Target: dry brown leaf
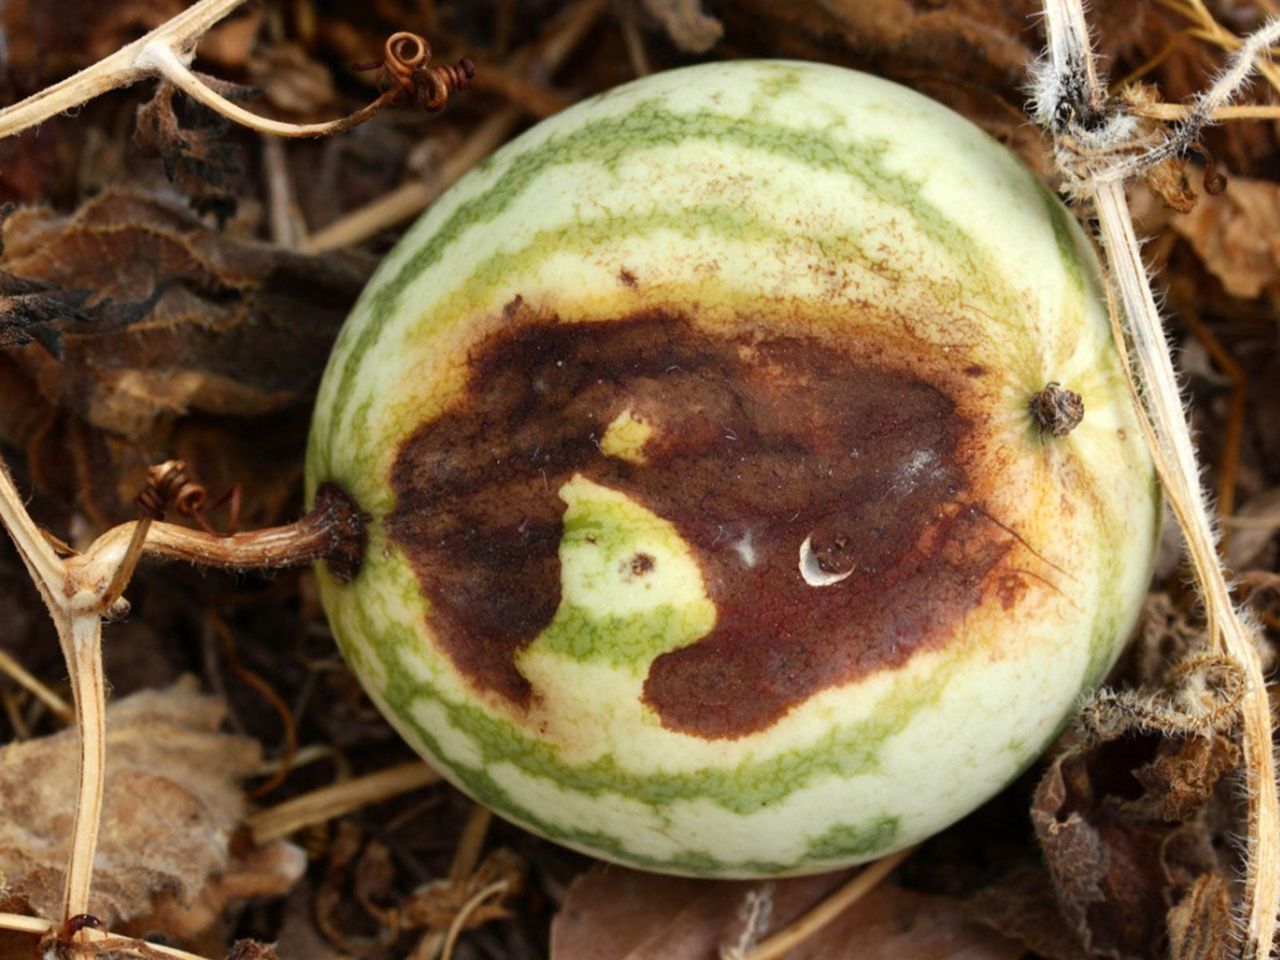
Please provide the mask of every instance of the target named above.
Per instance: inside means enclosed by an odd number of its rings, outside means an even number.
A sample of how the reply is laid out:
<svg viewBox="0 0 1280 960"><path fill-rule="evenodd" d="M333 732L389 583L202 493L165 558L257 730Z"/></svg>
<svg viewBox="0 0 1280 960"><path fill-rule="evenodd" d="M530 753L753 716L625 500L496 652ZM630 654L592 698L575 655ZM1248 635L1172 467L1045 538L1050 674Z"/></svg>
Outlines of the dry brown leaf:
<svg viewBox="0 0 1280 960"><path fill-rule="evenodd" d="M16 294L18 317L9 327L29 343L0 351L0 389L24 401L0 412L0 439L25 450L32 479L40 487L77 504L99 523L123 518L150 462L184 457L216 494L238 479L248 494L246 521L260 523L277 519L256 508L254 498L285 488L267 499L276 507L295 490L311 399L336 332L367 277L371 262L351 253L309 256L222 235L177 203L137 191L109 190L66 218L39 207L19 209L4 223L5 251L0 266L10 278L0 293Z"/></svg>
<svg viewBox="0 0 1280 960"><path fill-rule="evenodd" d="M706 14L702 8L701 0L644 0L645 9L660 22L676 46L684 52L698 54L706 53L719 41L725 29L719 20Z"/></svg>
<svg viewBox="0 0 1280 960"><path fill-rule="evenodd" d="M254 898L285 896L305 873L307 859L305 851L288 841L278 840L265 846L234 850L228 864L202 887L192 902L184 903L171 892L157 897L149 914L124 923L116 932L142 937L160 932L170 939L186 943L214 927L230 905Z"/></svg>
<svg viewBox="0 0 1280 960"><path fill-rule="evenodd" d="M230 834L240 821L246 803L239 782L259 765L262 751L256 741L217 732L226 710L218 699L200 693L191 677L164 690L139 693L111 704L107 714L107 773L99 843L90 912L111 926L151 912L158 897L190 906L213 877L228 871ZM8 892L25 900L39 916L57 919L61 905L65 860L71 829L78 748L74 730L0 748L0 874L6 877Z"/></svg>
<svg viewBox="0 0 1280 960"><path fill-rule="evenodd" d="M1174 230L1187 239L1210 273L1217 277L1229 295L1250 300L1275 287L1280 276L1280 183L1231 176L1226 191L1216 196L1202 196L1193 211L1172 219Z"/></svg>
<svg viewBox="0 0 1280 960"><path fill-rule="evenodd" d="M1053 888L1043 868L1037 864L1018 868L995 884L981 890L966 903L966 911L970 917L1008 937L1019 941L1038 956L1052 960L1088 960L1088 955L1073 932L1065 924L1059 911Z"/></svg>
<svg viewBox="0 0 1280 960"><path fill-rule="evenodd" d="M577 878L552 926L551 958L559 960L720 960L722 950L740 943L747 919L743 914L750 895L764 894L768 907L763 936L781 929L829 894L848 876L847 872L765 882L707 881L660 876L599 864ZM966 919L960 900L909 891L890 883L876 888L812 938L785 954L785 960L903 960L944 956L958 960L1018 960L1023 947Z"/></svg>
<svg viewBox="0 0 1280 960"><path fill-rule="evenodd" d="M1031 816L1052 880L1062 918L1090 954L1116 958L1156 958L1173 919L1169 909L1203 876L1214 873L1218 867L1202 812L1221 776L1235 766L1239 751L1231 741L1219 735L1165 738L1135 732L1136 722L1128 729L1116 723L1102 742L1077 741L1053 761L1036 790Z"/></svg>
<svg viewBox="0 0 1280 960"><path fill-rule="evenodd" d="M1205 874L1199 878L1186 895L1169 913L1169 960L1228 960L1232 953L1232 939L1229 932L1232 928L1230 893L1226 881L1217 874Z"/></svg>
<svg viewBox="0 0 1280 960"><path fill-rule="evenodd" d="M163 79L156 86L152 98L137 109L133 143L142 155L160 157L167 179L188 197L192 208L201 214L213 214L221 227L236 212L238 194L243 188L243 152L234 138L228 136L232 124L219 114L184 96L175 99L176 88ZM201 75L210 87L233 101L247 99L254 91Z"/></svg>

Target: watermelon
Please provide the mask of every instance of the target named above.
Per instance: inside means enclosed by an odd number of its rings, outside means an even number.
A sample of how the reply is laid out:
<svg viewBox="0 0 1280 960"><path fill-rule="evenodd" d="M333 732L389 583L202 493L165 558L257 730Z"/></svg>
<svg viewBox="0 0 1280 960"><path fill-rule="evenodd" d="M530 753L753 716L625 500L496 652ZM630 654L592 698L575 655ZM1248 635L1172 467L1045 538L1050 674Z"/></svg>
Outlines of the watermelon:
<svg viewBox="0 0 1280 960"><path fill-rule="evenodd" d="M874 858L937 832L999 791L1046 749L1082 697L1102 680L1132 630L1151 573L1161 500L1109 330L1097 263L1083 232L1053 194L1000 145L958 115L903 87L841 68L795 62L721 62L655 75L604 93L537 125L493 155L436 202L387 256L342 330L320 388L307 457L308 497L325 483L340 487L368 517L366 553L354 579L320 568L320 593L339 646L370 695L404 738L458 788L529 831L599 857L659 872L726 877L803 874ZM1068 422L1036 414L1070 407Z"/></svg>

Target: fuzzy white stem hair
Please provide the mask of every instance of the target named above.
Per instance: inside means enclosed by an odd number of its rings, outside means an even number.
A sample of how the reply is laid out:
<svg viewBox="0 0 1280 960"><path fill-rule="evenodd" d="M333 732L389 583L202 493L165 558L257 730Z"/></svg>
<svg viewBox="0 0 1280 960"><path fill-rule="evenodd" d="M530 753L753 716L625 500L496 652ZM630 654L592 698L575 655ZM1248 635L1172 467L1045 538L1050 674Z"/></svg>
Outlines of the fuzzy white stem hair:
<svg viewBox="0 0 1280 960"><path fill-rule="evenodd" d="M1244 43L1223 74L1196 100L1188 118L1153 148L1123 142L1129 116L1123 106L1110 102L1095 66L1081 0L1044 0L1048 48L1045 61L1036 71L1036 116L1054 134L1058 162L1077 197L1094 204L1110 277L1121 307L1111 311L1114 338L1125 362L1135 406L1168 500L1186 538L1188 552L1204 602L1209 636L1215 650L1239 666L1247 684L1241 703L1247 830L1243 843L1245 863L1239 934L1245 960L1265 960L1272 955L1277 914L1280 910L1280 816L1272 738L1273 721L1253 627L1235 607L1216 549L1215 533L1170 352L1124 194L1124 179L1185 150L1211 120L1212 112L1238 93L1251 73L1258 56L1280 35L1280 23L1271 21ZM1126 152L1130 155L1117 164L1113 157Z"/></svg>

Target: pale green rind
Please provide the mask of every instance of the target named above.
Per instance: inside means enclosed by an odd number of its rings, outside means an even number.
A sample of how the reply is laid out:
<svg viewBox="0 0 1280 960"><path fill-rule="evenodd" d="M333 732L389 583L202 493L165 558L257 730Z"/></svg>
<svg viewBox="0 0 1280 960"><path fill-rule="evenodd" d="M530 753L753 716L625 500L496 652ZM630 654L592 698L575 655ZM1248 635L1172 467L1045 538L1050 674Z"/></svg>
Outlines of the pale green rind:
<svg viewBox="0 0 1280 960"><path fill-rule="evenodd" d="M964 813L1024 769L1113 661L1134 620L1150 571L1159 501L1111 344L1093 257L1080 230L1046 189L998 146L957 116L899 87L819 65L737 63L658 76L585 103L528 132L441 198L381 267L344 331L323 383L308 458L308 486L336 479L374 516L365 570L348 586L321 574L322 596L343 651L393 724L453 781L505 815L551 838L625 863L697 874L742 875L805 872L872 857L912 842ZM418 423L437 386L455 381L467 342L501 326L503 306L517 294L534 309L562 306L570 290L584 308L641 308L666 296L697 296L703 309L731 313L758 297L839 307L993 369L987 400L1019 532L1028 541L1027 568L1062 585L1034 596L1044 613L1011 644L984 613L964 627L964 642L848 688L825 691L756 736L709 742L666 730L641 702L639 689L653 656L697 640L712 616L696 569L648 598L623 572L629 537L644 541L667 565L693 564L670 525L617 492L584 481L560 491L569 508L561 549L564 601L551 627L521 653L517 665L538 693L537 706L523 719L496 698L476 695L433 644L424 622L427 605L402 554L386 540L379 521L394 504L385 478L396 443ZM1068 439L1043 445L1027 417L1026 398L1052 378L1084 394L1087 418ZM640 294L618 287L619 264L643 279ZM716 172L735 165L753 172L747 183Z"/></svg>

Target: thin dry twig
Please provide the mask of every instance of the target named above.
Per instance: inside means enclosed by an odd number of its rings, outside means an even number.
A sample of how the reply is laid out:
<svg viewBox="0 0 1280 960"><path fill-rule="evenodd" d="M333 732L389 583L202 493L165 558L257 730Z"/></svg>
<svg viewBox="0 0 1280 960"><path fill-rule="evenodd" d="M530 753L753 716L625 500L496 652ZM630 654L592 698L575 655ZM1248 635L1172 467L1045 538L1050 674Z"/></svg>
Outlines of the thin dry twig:
<svg viewBox="0 0 1280 960"><path fill-rule="evenodd" d="M408 220L420 213L452 184L509 138L524 115L524 107L513 102L490 114L457 149L453 151L428 178L409 181L368 204L349 213L311 235L304 245L306 252L317 253L358 244L381 231ZM570 56L605 9L604 0L584 0L568 11L547 38L517 64L534 73L550 75Z"/></svg>
<svg viewBox="0 0 1280 960"><path fill-rule="evenodd" d="M477 891L461 908L455 916L446 934L440 954L442 960L451 960L458 939L469 917L487 900L504 893L510 887L510 880L501 879Z"/></svg>
<svg viewBox="0 0 1280 960"><path fill-rule="evenodd" d="M33 675L19 662L5 651L0 648L0 673L6 674L47 706L64 722L74 719L74 709L55 692Z"/></svg>
<svg viewBox="0 0 1280 960"><path fill-rule="evenodd" d="M879 884L915 851L917 847L909 847L884 857L870 864L816 906L785 928L761 941L753 951L746 955L745 960L776 960L814 936Z"/></svg>
<svg viewBox="0 0 1280 960"><path fill-rule="evenodd" d="M206 960L202 956L170 946L136 939L119 937L91 927L81 927L76 935L80 942L94 947L105 952L118 953L149 958L160 956L174 957L178 960ZM0 928L41 937L55 936L59 931L59 926L48 920L17 914L0 912Z"/></svg>
<svg viewBox="0 0 1280 960"><path fill-rule="evenodd" d="M1253 632L1234 605L1216 549L1212 523L1173 365L1124 194L1124 179L1180 153L1247 79L1254 58L1272 43L1280 27L1274 20L1244 42L1229 67L1193 105L1185 122L1151 146L1134 120L1109 98L1097 72L1080 0L1046 0L1044 7L1049 52L1037 75L1037 116L1054 135L1058 163L1078 197L1093 203L1110 274L1123 310L1112 310L1113 333L1128 371L1134 402L1158 473L1181 529L1205 604L1208 632L1216 651L1240 666L1248 685L1241 704L1248 818L1245 851L1243 950L1247 958L1270 958L1280 902L1280 883L1275 866L1280 860L1280 804L1277 797L1270 706Z"/></svg>
<svg viewBox="0 0 1280 960"><path fill-rule="evenodd" d="M421 762L409 762L313 791L257 813L249 818L248 824L256 844L261 846L273 840L289 836L298 830L339 817L370 804L386 800L406 792L437 783L442 779L437 772Z"/></svg>
<svg viewBox="0 0 1280 960"><path fill-rule="evenodd" d="M396 82L370 103L348 115L329 122L298 124L276 120L248 111L219 93L189 68L198 42L206 32L247 0L203 0L132 43L65 80L0 111L0 137L12 135L106 93L149 77L164 79L206 107L239 124L260 133L289 138L314 138L342 132L366 121L392 103L410 101L432 113L443 107L452 91L463 87L474 75L474 65L467 58L452 66L430 67L431 49L425 38L410 33L396 33L386 40L383 70Z"/></svg>

